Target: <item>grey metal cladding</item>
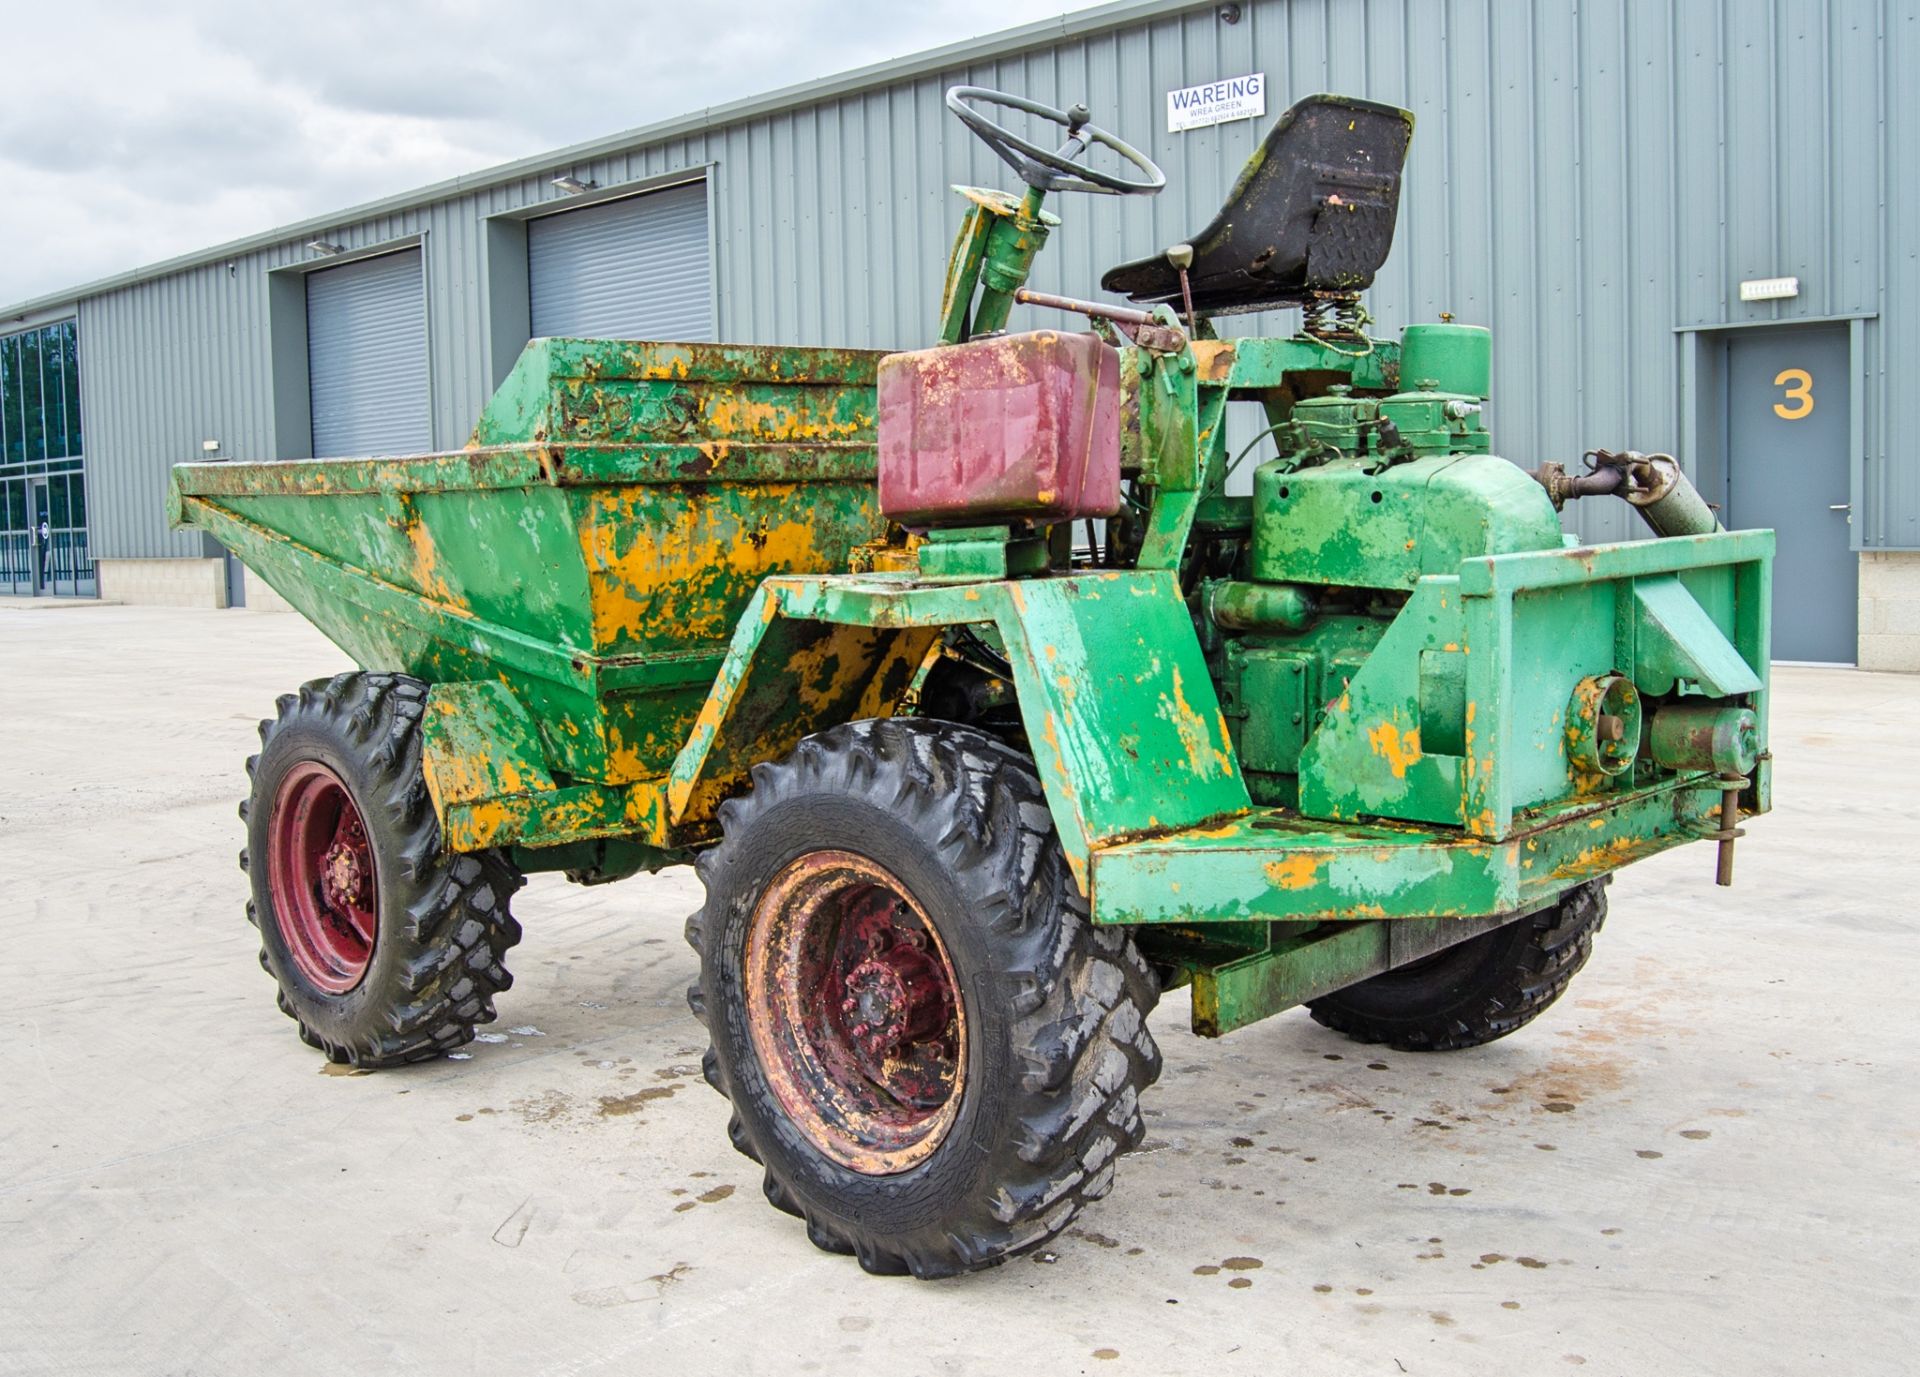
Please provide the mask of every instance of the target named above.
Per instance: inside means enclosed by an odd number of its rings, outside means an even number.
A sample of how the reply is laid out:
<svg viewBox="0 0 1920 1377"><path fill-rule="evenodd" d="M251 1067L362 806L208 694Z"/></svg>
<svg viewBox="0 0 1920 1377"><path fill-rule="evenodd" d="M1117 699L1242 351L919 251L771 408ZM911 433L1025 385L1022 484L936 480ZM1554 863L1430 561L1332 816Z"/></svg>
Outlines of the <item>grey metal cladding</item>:
<svg viewBox="0 0 1920 1377"><path fill-rule="evenodd" d="M703 181L542 217L526 226L532 336L706 341L713 338L713 307L706 186Z"/></svg>
<svg viewBox="0 0 1920 1377"><path fill-rule="evenodd" d="M313 272L306 276L307 328L313 445L319 456L338 457L424 452L433 448L428 403L427 333L420 250L409 249Z"/></svg>

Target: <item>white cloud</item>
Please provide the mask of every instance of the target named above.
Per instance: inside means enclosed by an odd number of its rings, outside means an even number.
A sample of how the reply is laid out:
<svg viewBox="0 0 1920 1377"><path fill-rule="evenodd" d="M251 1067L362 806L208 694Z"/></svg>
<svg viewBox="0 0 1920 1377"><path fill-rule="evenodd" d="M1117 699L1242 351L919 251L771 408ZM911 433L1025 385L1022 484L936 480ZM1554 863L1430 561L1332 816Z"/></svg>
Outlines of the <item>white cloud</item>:
<svg viewBox="0 0 1920 1377"><path fill-rule="evenodd" d="M937 0L736 0L723 4L577 0L551 8L487 0L394 0L378 5L263 6L256 0L181 0L171 5L81 0L64 6L8 6L4 92L0 94L0 303L15 301L516 158L1081 7L1087 0Z"/></svg>

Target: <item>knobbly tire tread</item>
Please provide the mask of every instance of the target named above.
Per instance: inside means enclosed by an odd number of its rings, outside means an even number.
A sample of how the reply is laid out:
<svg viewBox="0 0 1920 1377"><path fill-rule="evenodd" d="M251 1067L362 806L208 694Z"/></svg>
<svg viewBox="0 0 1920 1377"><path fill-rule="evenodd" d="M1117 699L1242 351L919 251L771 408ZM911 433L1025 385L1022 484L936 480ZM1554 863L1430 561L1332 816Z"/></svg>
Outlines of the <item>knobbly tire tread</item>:
<svg viewBox="0 0 1920 1377"><path fill-rule="evenodd" d="M1577 886L1563 893L1553 905L1438 954L1429 968L1389 972L1306 1004L1313 1020L1360 1043L1386 1045L1407 1052L1463 1050L1509 1036L1535 1019L1558 999L1591 955L1594 938L1604 924L1607 908L1604 878Z"/></svg>
<svg viewBox="0 0 1920 1377"><path fill-rule="evenodd" d="M1145 1022L1159 995L1159 979L1123 929L1095 927L1066 863L1031 760L993 736L951 723L900 717L844 724L806 739L782 762L754 767L752 790L720 808L724 839L698 860L708 902L687 921L686 938L702 959L702 976L688 991L689 1007L708 1027L728 995L710 942L723 923L746 924L757 889L732 894L730 912L714 912L751 858L759 825L783 806L832 793L862 799L904 821L951 869L981 877L990 895L964 921L980 925L1002 967L992 974L1013 1013L1008 1084L1011 1131L985 1147L987 1158L943 1215L890 1232L874 1223L889 1215L891 1178L855 1178L866 1221L788 1165L796 1146L769 1138L780 1115L756 1066L729 1066L718 1033L703 1062L707 1080L734 1105L728 1134L737 1150L765 1167L763 1190L771 1205L805 1220L809 1240L825 1251L853 1255L867 1272L934 1278L979 1270L1038 1247L1064 1230L1083 1205L1111 1189L1115 1159L1145 1136L1138 1098L1161 1073L1161 1055ZM919 1171L932 1169L960 1148L970 1107L963 1101L960 1123ZM965 1094L990 1095L976 1080Z"/></svg>
<svg viewBox="0 0 1920 1377"><path fill-rule="evenodd" d="M446 854L421 767L420 729L429 687L423 681L395 673L349 672L310 682L277 700L277 717L259 722L262 750L245 762L254 791L238 808L250 836L238 860L252 882L246 917L261 933L260 964L278 983L277 1006L296 1022L301 1039L337 1063L371 1070L433 1059L472 1041L476 1028L497 1018L492 999L513 984L503 956L523 935L510 910L510 897L525 881L500 852ZM264 860L256 872L250 860L265 853L270 797L260 798L261 765L299 735L319 737L333 746L372 840L380 879L379 924L372 963L362 984L346 996L331 996L306 986L260 917L271 902ZM335 1015L350 998L355 1016L344 1020Z"/></svg>

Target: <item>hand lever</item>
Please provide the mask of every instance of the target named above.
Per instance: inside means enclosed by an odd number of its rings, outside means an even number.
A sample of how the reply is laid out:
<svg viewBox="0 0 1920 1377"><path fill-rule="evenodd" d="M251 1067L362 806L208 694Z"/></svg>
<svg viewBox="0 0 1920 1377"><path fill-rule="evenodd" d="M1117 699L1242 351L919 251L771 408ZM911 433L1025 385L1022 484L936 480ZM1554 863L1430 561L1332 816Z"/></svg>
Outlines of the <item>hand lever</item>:
<svg viewBox="0 0 1920 1377"><path fill-rule="evenodd" d="M1067 127L1069 136L1057 152L1057 156L1066 159L1072 159L1085 150L1086 144L1079 136L1081 131L1090 121L1090 111L1084 103L1076 103L1066 112L1068 117Z"/></svg>
<svg viewBox="0 0 1920 1377"><path fill-rule="evenodd" d="M1112 322L1119 330L1140 347L1154 353L1177 353L1186 346L1188 338L1178 327L1159 324L1154 315L1137 309L1075 299L1021 288L1014 293L1014 300L1018 303L1084 314L1094 319Z"/></svg>

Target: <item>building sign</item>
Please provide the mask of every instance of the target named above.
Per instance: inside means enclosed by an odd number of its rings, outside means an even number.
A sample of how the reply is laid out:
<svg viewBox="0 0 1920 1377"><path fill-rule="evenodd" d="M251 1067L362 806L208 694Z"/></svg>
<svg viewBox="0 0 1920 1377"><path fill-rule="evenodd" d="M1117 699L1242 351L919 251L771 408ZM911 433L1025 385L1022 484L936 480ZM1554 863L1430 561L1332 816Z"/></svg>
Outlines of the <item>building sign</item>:
<svg viewBox="0 0 1920 1377"><path fill-rule="evenodd" d="M1264 73L1256 73L1167 92L1167 126L1169 132L1179 132L1238 120L1263 116L1266 110Z"/></svg>
<svg viewBox="0 0 1920 1377"><path fill-rule="evenodd" d="M1798 277L1779 277L1764 279L1744 280L1739 283L1739 296L1742 301L1760 301L1793 298L1799 294Z"/></svg>

